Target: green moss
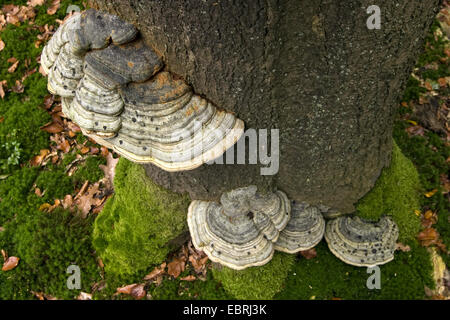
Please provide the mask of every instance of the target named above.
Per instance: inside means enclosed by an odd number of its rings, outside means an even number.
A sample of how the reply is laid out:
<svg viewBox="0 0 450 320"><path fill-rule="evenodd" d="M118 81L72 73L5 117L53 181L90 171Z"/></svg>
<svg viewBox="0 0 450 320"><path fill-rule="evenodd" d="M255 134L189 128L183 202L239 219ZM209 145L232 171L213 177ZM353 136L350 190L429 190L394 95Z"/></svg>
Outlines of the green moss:
<svg viewBox="0 0 450 320"><path fill-rule="evenodd" d="M72 177L76 183L83 183L87 180L91 182L95 182L100 180L104 176L104 172L100 169L99 165L106 164L106 160L104 157L96 156L89 156L78 168L75 172Z"/></svg>
<svg viewBox="0 0 450 320"><path fill-rule="evenodd" d="M366 268L353 267L344 263L336 258L329 250L324 240L316 248L318 256L310 260L299 258L289 273L285 288L281 293L276 296L277 299L330 299L334 298L349 299L425 299L424 285L433 287L432 272L432 267L429 255L425 248L420 247L414 242L410 243L412 250L408 252L397 252L394 261L380 267L381 283L381 289L370 290L365 286L369 275Z"/></svg>
<svg viewBox="0 0 450 320"><path fill-rule="evenodd" d="M31 291L42 292L61 298L74 299L81 291L90 292L91 285L96 281L100 280L98 268L91 244L91 223L90 219L85 220L74 216L69 212L57 209L51 213L37 211L31 216L18 218L17 228L14 233L15 249L7 252L11 255L15 255L21 258L19 265L13 270L5 272L0 271L0 299L23 299L32 297ZM81 271L81 290L69 290L66 285L69 275L65 272L70 265L77 265Z"/></svg>
<svg viewBox="0 0 450 320"><path fill-rule="evenodd" d="M63 157L61 165L64 167L66 167L76 159L76 154L74 153L66 153L68 154L64 154Z"/></svg>
<svg viewBox="0 0 450 320"><path fill-rule="evenodd" d="M30 191L37 176L38 172L36 168L24 168L21 170L17 171L7 178L3 180L0 180L0 226L4 225L8 220L13 218L20 208L27 205L27 196Z"/></svg>
<svg viewBox="0 0 450 320"><path fill-rule="evenodd" d="M36 185L43 193L43 201L50 202L56 199L62 199L65 195L73 193L74 189L73 185L72 180L65 172L63 168L53 166L49 166L46 170L41 171L41 172L36 180Z"/></svg>
<svg viewBox="0 0 450 320"><path fill-rule="evenodd" d="M106 271L115 274L132 274L146 269L151 265L161 263L171 248L168 243L187 229L186 218L187 208L189 204L189 198L166 190L154 184L146 175L142 166L121 158L116 168L116 173L114 181L115 195L109 199L103 210L96 219L94 231L94 245L104 262Z"/></svg>
<svg viewBox="0 0 450 320"><path fill-rule="evenodd" d="M379 219L382 215L388 215L392 217L399 227L399 241L405 241L413 239L420 230L420 218L415 214L414 210L420 210L420 183L417 171L411 161L404 156L398 146L394 142L390 167L384 169L381 175L378 179L373 189L362 199L357 203L357 211L359 215L367 219L375 220Z"/></svg>
<svg viewBox="0 0 450 320"><path fill-rule="evenodd" d="M275 294L281 290L295 259L295 255L276 252L270 262L260 267L252 267L242 270L237 271L226 267L213 267L213 274L215 279L221 282L226 291L238 299L272 299Z"/></svg>
<svg viewBox="0 0 450 320"><path fill-rule="evenodd" d="M175 279L165 279L160 286L151 285L148 289L153 299L164 300L187 300L191 299L212 300L229 300L234 298L227 293L221 285L216 281L214 279L210 271L208 272L206 281L197 280L192 282L182 281Z"/></svg>
<svg viewBox="0 0 450 320"><path fill-rule="evenodd" d="M441 238L448 248L450 245L450 225L448 222L450 218L450 204L448 200L442 193L442 188L440 185L440 175L446 175L450 170L450 164L446 161L450 156L450 146L447 146L436 133L428 132L423 136L415 136L409 137L405 130L409 125L403 121L396 121L394 128L394 136L403 153L415 164L419 173L420 181L425 190L430 191L434 189L438 190L433 196L429 198L422 196L421 201L422 207L438 213L438 221L436 226ZM450 259L449 255L442 255L447 265L450 264Z"/></svg>

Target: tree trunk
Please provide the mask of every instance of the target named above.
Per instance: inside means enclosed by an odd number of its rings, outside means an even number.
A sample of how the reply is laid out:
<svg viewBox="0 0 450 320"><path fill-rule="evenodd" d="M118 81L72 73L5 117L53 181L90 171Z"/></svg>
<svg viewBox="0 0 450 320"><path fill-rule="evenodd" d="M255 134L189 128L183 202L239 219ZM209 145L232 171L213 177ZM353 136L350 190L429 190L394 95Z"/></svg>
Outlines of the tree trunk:
<svg viewBox="0 0 450 320"><path fill-rule="evenodd" d="M186 1L93 0L93 7L115 14L137 26L147 44L162 56L167 70L184 78L193 88L195 92L205 97L219 107L233 112L246 123L246 129L279 129L280 149L279 172L275 175L260 175L261 165L204 165L192 171L168 173L152 165L146 165L146 172L155 182L178 192L188 192L193 199L217 200L221 193L232 188L254 184L264 190L277 188L285 192L291 199L329 206L344 213L352 212L357 201L372 188L381 171L390 161L393 118L403 86L408 78L438 6L439 0L357 1L324 0L320 1L291 0L241 1L222 0ZM368 29L366 22L371 15L365 11L373 3L381 8L381 29Z"/></svg>

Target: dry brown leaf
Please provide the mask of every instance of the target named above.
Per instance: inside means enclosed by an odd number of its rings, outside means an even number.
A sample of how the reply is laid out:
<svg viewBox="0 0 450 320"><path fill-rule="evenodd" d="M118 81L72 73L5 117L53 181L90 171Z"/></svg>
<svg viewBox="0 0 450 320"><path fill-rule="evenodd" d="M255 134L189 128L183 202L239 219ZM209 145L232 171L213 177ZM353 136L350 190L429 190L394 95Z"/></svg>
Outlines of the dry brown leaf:
<svg viewBox="0 0 450 320"><path fill-rule="evenodd" d="M113 189L113 184L115 173L115 168L119 160L119 158L113 158L113 157L112 153L108 152L106 159L107 162L106 165L99 165L99 168L104 172L104 176L103 181L105 185L105 188L111 190Z"/></svg>
<svg viewBox="0 0 450 320"><path fill-rule="evenodd" d="M405 129L410 135L417 136L423 136L425 132L425 130L422 126L418 125L414 125L414 126L409 127Z"/></svg>
<svg viewBox="0 0 450 320"><path fill-rule="evenodd" d="M417 238L421 241L423 241L436 240L439 236L438 232L433 228L427 228L418 234Z"/></svg>
<svg viewBox="0 0 450 320"><path fill-rule="evenodd" d="M31 70L27 70L23 76L22 75L21 82L25 81L25 79L27 79L30 75L34 74L37 70L37 68L35 68Z"/></svg>
<svg viewBox="0 0 450 320"><path fill-rule="evenodd" d="M6 261L8 257L6 251L3 249L1 249L1 252L4 262Z"/></svg>
<svg viewBox="0 0 450 320"><path fill-rule="evenodd" d="M47 14L52 15L54 15L57 11L59 8L60 4L60 0L53 0L51 5L47 10Z"/></svg>
<svg viewBox="0 0 450 320"><path fill-rule="evenodd" d="M54 96L52 95L48 95L44 97L44 106L46 109L50 109L54 102Z"/></svg>
<svg viewBox="0 0 450 320"><path fill-rule="evenodd" d="M178 258L174 258L173 261L168 264L168 269L167 273L175 278L176 278L184 271L185 267L185 260L183 259Z"/></svg>
<svg viewBox="0 0 450 320"><path fill-rule="evenodd" d="M317 256L317 252L316 252L315 248L312 248L312 249L301 251L298 253L300 254L305 258L309 260L310 259L311 259Z"/></svg>
<svg viewBox="0 0 450 320"><path fill-rule="evenodd" d="M18 80L16 80L15 83L15 85L11 88L13 92L18 93L23 93L24 91L24 87L22 83Z"/></svg>
<svg viewBox="0 0 450 320"><path fill-rule="evenodd" d="M1 31L3 27L7 24L5 17L5 15L4 14L0 14L0 31Z"/></svg>
<svg viewBox="0 0 450 320"><path fill-rule="evenodd" d="M447 85L447 81L445 77L444 78L440 78L439 77L438 82L440 86L441 87L445 87Z"/></svg>
<svg viewBox="0 0 450 320"><path fill-rule="evenodd" d="M197 278L193 275L188 275L188 276L180 278L180 280L185 281L195 281L196 279Z"/></svg>
<svg viewBox="0 0 450 320"><path fill-rule="evenodd" d="M5 48L5 44L0 37L0 51L1 51Z"/></svg>
<svg viewBox="0 0 450 320"><path fill-rule="evenodd" d="M8 257L4 263L2 269L2 271L8 271L13 269L18 265L20 258L13 256L9 257Z"/></svg>
<svg viewBox="0 0 450 320"><path fill-rule="evenodd" d="M28 2L27 0L27 5L32 7L41 6L45 3L45 0L29 0Z"/></svg>
<svg viewBox="0 0 450 320"><path fill-rule="evenodd" d="M130 295L131 293L132 288L137 285L135 284L129 284L131 285L127 285L122 287L117 288L116 292L119 293L126 294Z"/></svg>
<svg viewBox="0 0 450 320"><path fill-rule="evenodd" d="M2 80L1 82L0 80L0 97L3 99L5 95L5 92L3 86L7 87L5 86L7 86L7 82L6 80Z"/></svg>
<svg viewBox="0 0 450 320"><path fill-rule="evenodd" d="M18 60L16 61L8 68L8 72L10 73L14 73L17 68L20 61Z"/></svg>
<svg viewBox="0 0 450 320"><path fill-rule="evenodd" d="M123 287L117 288L117 293L120 293L130 295L135 298L138 299L139 299L143 298L146 294L146 292L144 288L144 284L132 284Z"/></svg>
<svg viewBox="0 0 450 320"><path fill-rule="evenodd" d="M65 196L62 202L63 208L66 209L70 208L72 206L73 202L73 200L72 195L69 194Z"/></svg>
<svg viewBox="0 0 450 320"><path fill-rule="evenodd" d="M131 296L135 298L136 299L141 299L146 296L145 285L143 284L139 284L135 286L134 286L131 291Z"/></svg>
<svg viewBox="0 0 450 320"><path fill-rule="evenodd" d="M197 273L200 273L205 267L208 260L208 257L206 256L202 258L198 259L196 259L193 255L189 255L189 260Z"/></svg>
<svg viewBox="0 0 450 320"><path fill-rule="evenodd" d="M101 146L101 154L103 157L107 157L107 156L109 152L107 148L103 146Z"/></svg>
<svg viewBox="0 0 450 320"><path fill-rule="evenodd" d="M49 133L59 133L63 131L63 128L59 123L52 121L41 127L40 128L40 129Z"/></svg>
<svg viewBox="0 0 450 320"><path fill-rule="evenodd" d="M77 300L92 300L92 294L87 293L83 292L80 292L79 297L78 295Z"/></svg>
<svg viewBox="0 0 450 320"><path fill-rule="evenodd" d="M76 200L76 204L80 211L81 211L83 219L84 218L86 218L90 211L93 205L93 207L101 205L103 200L99 198L96 197L96 195L99 190L99 182L96 182L89 188L87 193L83 194Z"/></svg>
<svg viewBox="0 0 450 320"><path fill-rule="evenodd" d="M402 244L403 243L396 243L396 250L399 250L403 252L409 252L411 250L410 246Z"/></svg>
<svg viewBox="0 0 450 320"><path fill-rule="evenodd" d="M89 181L85 181L85 182L77 194L74 199L76 200L77 199L84 193L85 193L86 190L89 183Z"/></svg>
<svg viewBox="0 0 450 320"><path fill-rule="evenodd" d="M40 149L40 154L36 156L33 157L30 162L31 166L37 166L41 165L46 156L50 153L50 150L46 149L42 149L41 151Z"/></svg>
<svg viewBox="0 0 450 320"><path fill-rule="evenodd" d="M80 152L83 154L84 154L88 153L90 149L88 149L90 148L85 146L81 148Z"/></svg>
<svg viewBox="0 0 450 320"><path fill-rule="evenodd" d="M167 262L163 262L159 267L155 267L151 272L144 277L144 280L151 280L158 276L163 274L165 273L166 263Z"/></svg>
<svg viewBox="0 0 450 320"><path fill-rule="evenodd" d="M41 188L35 188L34 194L35 193L38 197L42 197L43 195L40 189Z"/></svg>

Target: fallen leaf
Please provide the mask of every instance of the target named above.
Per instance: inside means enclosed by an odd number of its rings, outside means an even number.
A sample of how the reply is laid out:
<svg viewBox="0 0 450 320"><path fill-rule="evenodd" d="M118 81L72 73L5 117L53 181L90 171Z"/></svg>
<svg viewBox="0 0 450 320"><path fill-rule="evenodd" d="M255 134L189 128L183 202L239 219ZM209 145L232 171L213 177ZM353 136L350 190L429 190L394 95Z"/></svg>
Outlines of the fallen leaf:
<svg viewBox="0 0 450 320"><path fill-rule="evenodd" d="M54 15L59 8L60 4L60 0L53 0L51 5L47 10L47 14L52 15Z"/></svg>
<svg viewBox="0 0 450 320"><path fill-rule="evenodd" d="M70 143L63 137L62 136L61 142L57 145L57 149L61 150L64 153L68 153L70 150Z"/></svg>
<svg viewBox="0 0 450 320"><path fill-rule="evenodd" d="M81 148L80 152L83 154L84 154L88 153L90 149L88 149L90 148L85 146Z"/></svg>
<svg viewBox="0 0 450 320"><path fill-rule="evenodd" d="M424 128L422 126L418 125L414 125L414 126L409 127L405 129L410 135L417 136L423 136L425 132Z"/></svg>
<svg viewBox="0 0 450 320"><path fill-rule="evenodd" d="M202 258L198 259L196 259L193 255L189 255L189 260L197 273L199 273L203 270L206 265L207 260L208 262L208 257L206 256Z"/></svg>
<svg viewBox="0 0 450 320"><path fill-rule="evenodd" d="M14 73L17 68L20 61L16 60L18 61L16 61L8 68L8 72L10 73Z"/></svg>
<svg viewBox="0 0 450 320"><path fill-rule="evenodd" d="M72 195L69 194L65 196L62 202L63 208L66 209L70 208L72 206L73 202L73 200Z"/></svg>
<svg viewBox="0 0 450 320"><path fill-rule="evenodd" d="M438 190L437 189L433 189L433 190L426 193L425 192L425 197L429 198L433 196Z"/></svg>
<svg viewBox="0 0 450 320"><path fill-rule="evenodd" d="M417 238L421 241L423 241L436 240L439 236L438 232L433 228L430 227L425 229L421 232L418 234Z"/></svg>
<svg viewBox="0 0 450 320"><path fill-rule="evenodd" d="M302 255L302 256L308 260L313 258L317 256L317 252L316 252L315 248L313 248L311 249L298 252Z"/></svg>
<svg viewBox="0 0 450 320"><path fill-rule="evenodd" d="M103 146L101 146L101 154L103 157L107 157L107 156L109 152L107 148Z"/></svg>
<svg viewBox="0 0 450 320"><path fill-rule="evenodd" d="M87 187L89 183L88 179L83 185L76 196L75 197L74 199L76 200L77 199L85 192Z"/></svg>
<svg viewBox="0 0 450 320"><path fill-rule="evenodd" d="M5 86L6 88L7 82L6 80L2 80L4 81L0 81L0 97L3 99L5 95L5 92L3 86Z"/></svg>
<svg viewBox="0 0 450 320"><path fill-rule="evenodd" d="M13 256L9 257L8 257L6 261L4 263L2 269L2 271L8 271L13 269L18 265L20 258Z"/></svg>
<svg viewBox="0 0 450 320"><path fill-rule="evenodd" d="M144 281L145 279L146 281L154 279L156 277L165 273L166 263L167 262L163 262L159 267L155 267L151 272L144 277Z"/></svg>
<svg viewBox="0 0 450 320"><path fill-rule="evenodd" d="M132 296L136 299L141 299L146 296L146 292L144 288L145 288L144 284L139 284L135 286L134 286L131 291L131 296Z"/></svg>
<svg viewBox="0 0 450 320"><path fill-rule="evenodd" d="M130 295L131 293L132 288L137 285L135 284L129 284L131 285L127 285L122 287L117 288L116 292L119 293L126 294Z"/></svg>
<svg viewBox="0 0 450 320"><path fill-rule="evenodd" d="M399 250L403 252L409 252L411 250L410 246L402 244L403 243L396 243L396 250Z"/></svg>
<svg viewBox="0 0 450 320"><path fill-rule="evenodd" d="M24 87L22 83L18 80L16 80L15 83L15 85L11 88L13 92L18 93L23 93L24 91Z"/></svg>
<svg viewBox="0 0 450 320"><path fill-rule="evenodd" d="M40 154L36 156L33 157L30 162L31 166L37 166L41 165L44 159L50 152L50 150L46 149L42 149L41 151L40 149Z"/></svg>
<svg viewBox="0 0 450 320"><path fill-rule="evenodd" d="M41 191L40 188L35 188L35 193L38 197L42 197L43 196Z"/></svg>
<svg viewBox="0 0 450 320"><path fill-rule="evenodd" d="M0 51L1 51L5 48L5 44L0 37Z"/></svg>
<svg viewBox="0 0 450 320"><path fill-rule="evenodd" d="M44 203L42 204L41 204L38 210L40 211L44 211L50 208L51 206L52 205L48 203Z"/></svg>
<svg viewBox="0 0 450 320"><path fill-rule="evenodd" d="M96 197L96 195L99 190L99 182L95 182L88 190L88 192L82 195L77 199L76 204L80 211L81 211L83 219L84 218L86 218L90 211L92 207L93 206L97 206L101 204L102 203L102 199Z"/></svg>
<svg viewBox="0 0 450 320"><path fill-rule="evenodd" d="M180 280L185 281L195 281L196 279L197 278L193 275L188 275L188 276L180 278Z"/></svg>
<svg viewBox="0 0 450 320"><path fill-rule="evenodd" d="M27 70L24 74L21 79L21 82L25 81L25 79L26 79L31 75L35 73L37 69L35 68L31 70Z"/></svg>
<svg viewBox="0 0 450 320"><path fill-rule="evenodd" d="M32 294L40 300L44 300L44 293L42 292L37 292L31 291Z"/></svg>
<svg viewBox="0 0 450 320"><path fill-rule="evenodd" d="M445 87L447 84L447 80L444 76L444 78L440 78L439 77L438 82L441 87Z"/></svg>
<svg viewBox="0 0 450 320"><path fill-rule="evenodd" d="M45 2L45 0L29 0L28 2L27 0L27 5L33 7L38 6L42 6Z"/></svg>
<svg viewBox="0 0 450 320"><path fill-rule="evenodd" d="M146 294L146 292L144 288L144 284L133 284L118 288L117 289L117 293L120 293L130 295L137 299L139 299L143 298Z"/></svg>
<svg viewBox="0 0 450 320"><path fill-rule="evenodd" d="M59 124L56 122L54 122L52 121L41 127L40 128L40 129L49 133L58 133L63 131L63 127Z"/></svg>
<svg viewBox="0 0 450 320"><path fill-rule="evenodd" d="M104 176L103 180L105 184L106 189L113 189L113 184L115 173L115 168L119 160L119 158L113 158L113 157L112 153L108 152L106 159L107 162L106 165L99 165L99 168L104 172Z"/></svg>
<svg viewBox="0 0 450 320"><path fill-rule="evenodd" d="M168 269L167 273L175 278L176 278L184 271L185 267L185 261L182 259L178 258L174 258L173 261L168 264Z"/></svg>
<svg viewBox="0 0 450 320"><path fill-rule="evenodd" d="M52 95L48 95L44 97L44 102L43 100L44 106L46 109L50 109L52 105L54 102L54 96Z"/></svg>
<svg viewBox="0 0 450 320"><path fill-rule="evenodd" d="M80 292L79 297L78 295L77 300L92 300L92 294L87 293L83 292Z"/></svg>

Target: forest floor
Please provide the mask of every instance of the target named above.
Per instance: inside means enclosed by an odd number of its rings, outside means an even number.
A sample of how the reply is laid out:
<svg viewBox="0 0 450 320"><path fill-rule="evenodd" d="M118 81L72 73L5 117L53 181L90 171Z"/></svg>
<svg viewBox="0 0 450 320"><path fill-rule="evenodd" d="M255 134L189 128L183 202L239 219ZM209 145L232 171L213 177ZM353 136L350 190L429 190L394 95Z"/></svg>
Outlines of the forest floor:
<svg viewBox="0 0 450 320"><path fill-rule="evenodd" d="M4 260L0 278L0 299L105 299L128 298L132 299L231 298L212 277L207 257L193 248L189 241L176 252L171 253L163 264L151 267L144 275L107 281L102 260L96 255L91 243L92 224L114 192L112 182L118 157L81 134L80 128L62 115L60 99L48 93L46 77L39 65L40 54L45 44L63 20L69 5L77 5L83 10L83 1L51 0L0 1L0 249ZM439 280L436 289L426 287L415 298L449 299L449 277L447 267L450 261L447 250L450 245L450 170L450 69L450 5L445 4L432 27L426 41L424 51L419 58L398 107L398 114L394 130L394 139L402 151L416 166L424 192L422 198L421 209L414 213L421 217L423 228L416 238L423 247L433 251ZM64 284L67 276L62 260L73 260L73 254L84 255L83 261L86 271L81 288L75 295L54 285L54 270L64 270L63 274L56 276ZM320 247L301 255L298 259L308 259L312 263L324 250ZM334 291L322 298L344 298ZM68 234L65 226L69 224L76 230ZM214 290L212 297L203 294ZM279 298L290 298L285 293Z"/></svg>

